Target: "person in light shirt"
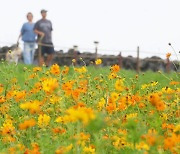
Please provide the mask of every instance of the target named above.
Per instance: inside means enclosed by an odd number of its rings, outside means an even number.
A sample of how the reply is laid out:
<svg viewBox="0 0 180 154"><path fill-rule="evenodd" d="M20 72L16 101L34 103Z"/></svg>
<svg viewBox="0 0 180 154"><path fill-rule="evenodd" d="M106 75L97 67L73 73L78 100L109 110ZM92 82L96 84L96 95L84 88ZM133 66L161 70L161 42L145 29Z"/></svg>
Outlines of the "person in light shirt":
<svg viewBox="0 0 180 154"><path fill-rule="evenodd" d="M19 36L18 39L17 44L19 44L19 41L22 36L22 39L24 43L23 55L23 59L25 64L33 64L34 59L35 47L36 39L36 35L34 31L34 27L35 23L33 23L33 15L30 11L28 14L27 12L27 19L28 21L22 25L21 31Z"/></svg>

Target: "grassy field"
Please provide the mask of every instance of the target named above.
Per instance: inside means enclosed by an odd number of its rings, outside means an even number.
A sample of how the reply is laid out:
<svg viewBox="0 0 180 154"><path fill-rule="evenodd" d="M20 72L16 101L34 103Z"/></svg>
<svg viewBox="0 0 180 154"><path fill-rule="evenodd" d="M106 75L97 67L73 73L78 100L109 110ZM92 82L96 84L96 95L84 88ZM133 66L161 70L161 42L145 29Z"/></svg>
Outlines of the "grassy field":
<svg viewBox="0 0 180 154"><path fill-rule="evenodd" d="M43 153L51 154L55 153L59 154L66 153L100 153L104 154L115 153L131 154L158 153L177 153L180 149L180 109L179 105L180 99L180 77L178 73L174 72L168 74L161 72L143 72L137 75L136 72L129 70L121 70L118 65L108 67L90 66L74 67L73 65L70 67L53 65L49 68L43 67L30 66L9 64L2 63L0 66L0 104L0 153Z"/></svg>

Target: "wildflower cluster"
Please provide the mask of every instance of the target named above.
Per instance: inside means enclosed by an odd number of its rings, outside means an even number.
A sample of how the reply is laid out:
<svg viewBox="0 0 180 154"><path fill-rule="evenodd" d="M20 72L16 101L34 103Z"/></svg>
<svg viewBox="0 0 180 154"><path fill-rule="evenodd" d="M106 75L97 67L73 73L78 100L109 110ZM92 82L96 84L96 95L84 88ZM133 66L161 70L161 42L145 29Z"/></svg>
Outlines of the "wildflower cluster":
<svg viewBox="0 0 180 154"><path fill-rule="evenodd" d="M118 65L111 66L107 71L103 71L104 68L96 67L74 67L70 68L66 66L62 67L54 63L48 70L46 67L22 68L24 78L23 79L8 73L12 70L10 66L5 76L3 82L0 81L0 148L0 152L9 153L54 153L58 154L67 153L85 153L89 154L102 153L172 153L177 154L180 146L180 109L179 105L180 99L180 83L177 77L173 79L166 80L165 86L162 86L160 82L155 81L151 81L143 83L143 74L135 75L130 78L126 77ZM94 65L100 65L103 60L97 59Z"/></svg>

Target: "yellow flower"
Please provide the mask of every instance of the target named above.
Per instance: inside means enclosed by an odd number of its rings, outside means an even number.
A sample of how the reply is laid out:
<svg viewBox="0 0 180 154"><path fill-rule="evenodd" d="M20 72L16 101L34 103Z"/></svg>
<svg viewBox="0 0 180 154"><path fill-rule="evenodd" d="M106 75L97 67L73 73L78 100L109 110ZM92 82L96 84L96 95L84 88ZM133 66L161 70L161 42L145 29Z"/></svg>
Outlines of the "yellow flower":
<svg viewBox="0 0 180 154"><path fill-rule="evenodd" d="M50 99L50 102L53 104L58 103L62 98L58 96L54 95L52 95Z"/></svg>
<svg viewBox="0 0 180 154"><path fill-rule="evenodd" d="M113 72L111 72L108 77L110 79L115 79L117 76L117 74Z"/></svg>
<svg viewBox="0 0 180 154"><path fill-rule="evenodd" d="M152 87L157 85L159 83L156 81L152 82L151 85Z"/></svg>
<svg viewBox="0 0 180 154"><path fill-rule="evenodd" d="M33 72L38 72L42 71L42 68L40 67L34 67L33 70Z"/></svg>
<svg viewBox="0 0 180 154"><path fill-rule="evenodd" d="M49 78L45 79L42 83L42 86L43 90L47 93L51 93L60 86L59 85L59 84L57 79L55 78Z"/></svg>
<svg viewBox="0 0 180 154"><path fill-rule="evenodd" d="M40 110L40 106L43 104L37 100L33 100L35 101L27 102L20 104L20 108L22 109L26 109L30 111L30 113L34 114L32 113L38 113Z"/></svg>
<svg viewBox="0 0 180 154"><path fill-rule="evenodd" d="M65 146L67 147L63 146L59 148L55 151L55 154L61 154L68 153L73 147L73 145L71 144L67 146Z"/></svg>
<svg viewBox="0 0 180 154"><path fill-rule="evenodd" d="M66 115L62 117L58 117L56 120L56 122L61 122L59 123L63 122L67 123L68 122L73 122L82 121L83 123L83 124L87 125L89 121L94 119L95 117L94 111L90 108L83 107L79 107L77 108L70 108L66 110L67 115Z"/></svg>
<svg viewBox="0 0 180 154"><path fill-rule="evenodd" d="M84 66L80 68L74 68L75 71L79 73L86 73L87 72L87 68Z"/></svg>
<svg viewBox="0 0 180 154"><path fill-rule="evenodd" d="M63 123L64 122L63 117L60 116L56 118L55 122L59 123Z"/></svg>
<svg viewBox="0 0 180 154"><path fill-rule="evenodd" d="M126 117L127 119L136 118L138 114L136 113L130 113L132 114L127 114Z"/></svg>
<svg viewBox="0 0 180 154"><path fill-rule="evenodd" d="M111 98L113 102L118 100L119 96L116 92L112 92L111 94Z"/></svg>
<svg viewBox="0 0 180 154"><path fill-rule="evenodd" d="M162 88L162 92L168 94L174 94L175 91L172 89L168 87L164 87L166 88Z"/></svg>
<svg viewBox="0 0 180 154"><path fill-rule="evenodd" d="M95 148L91 146L87 147L84 147L83 150L84 153L93 154L95 154Z"/></svg>
<svg viewBox="0 0 180 154"><path fill-rule="evenodd" d="M118 79L115 83L115 89L118 91L123 91L124 90L124 86L123 79Z"/></svg>
<svg viewBox="0 0 180 154"><path fill-rule="evenodd" d="M113 146L118 149L122 148L126 146L127 146L127 142L125 138L125 137L112 136L111 138Z"/></svg>
<svg viewBox="0 0 180 154"><path fill-rule="evenodd" d="M104 98L101 98L97 105L97 107L99 110L100 112L104 107L106 102Z"/></svg>
<svg viewBox="0 0 180 154"><path fill-rule="evenodd" d="M180 125L179 123L176 127L175 125L174 132L177 133L179 132L180 134Z"/></svg>
<svg viewBox="0 0 180 154"><path fill-rule="evenodd" d="M51 118L49 118L51 117L45 114L41 114L40 116L39 114L38 121L38 126L40 127L44 127L48 125L49 123Z"/></svg>
<svg viewBox="0 0 180 154"><path fill-rule="evenodd" d="M168 119L168 115L164 113L163 113L161 117L163 120L167 120Z"/></svg>
<svg viewBox="0 0 180 154"><path fill-rule="evenodd" d="M102 60L101 59L97 59L95 62L96 65L100 65L102 62Z"/></svg>
<svg viewBox="0 0 180 154"><path fill-rule="evenodd" d="M145 89L148 88L148 84L143 84L142 86L141 84L141 89Z"/></svg>
<svg viewBox="0 0 180 154"><path fill-rule="evenodd" d="M15 77L11 79L11 82L12 84L17 83L17 77L16 79Z"/></svg>
<svg viewBox="0 0 180 154"><path fill-rule="evenodd" d="M138 143L140 144L136 144L136 149L141 150L149 150L150 149L148 145L146 143L142 142Z"/></svg>

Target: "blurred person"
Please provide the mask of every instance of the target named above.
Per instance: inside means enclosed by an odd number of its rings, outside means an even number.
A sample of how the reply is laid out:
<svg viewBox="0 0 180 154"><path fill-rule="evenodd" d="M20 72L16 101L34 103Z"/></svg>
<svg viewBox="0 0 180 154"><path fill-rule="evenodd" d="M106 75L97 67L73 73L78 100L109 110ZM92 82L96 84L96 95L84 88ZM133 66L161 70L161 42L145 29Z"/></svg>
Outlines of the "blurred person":
<svg viewBox="0 0 180 154"><path fill-rule="evenodd" d="M41 19L35 23L34 30L34 31L38 36L38 42L42 44L39 44L39 48L41 48L41 54L39 61L39 65L42 66L44 64L48 67L50 64L53 58L54 53L54 49L52 41L52 30L53 30L51 21L47 19L46 20L47 14L47 10L43 10L45 9L41 10L41 13L42 19ZM47 54L47 58L44 62L44 55Z"/></svg>
<svg viewBox="0 0 180 154"><path fill-rule="evenodd" d="M28 22L24 23L22 26L20 34L18 38L17 45L18 47L19 43L19 40L22 36L22 39L24 43L23 55L23 59L25 64L33 64L34 58L35 49L36 35L34 32L34 26L35 24L33 22L33 15L30 11L28 14L27 12L27 18Z"/></svg>

